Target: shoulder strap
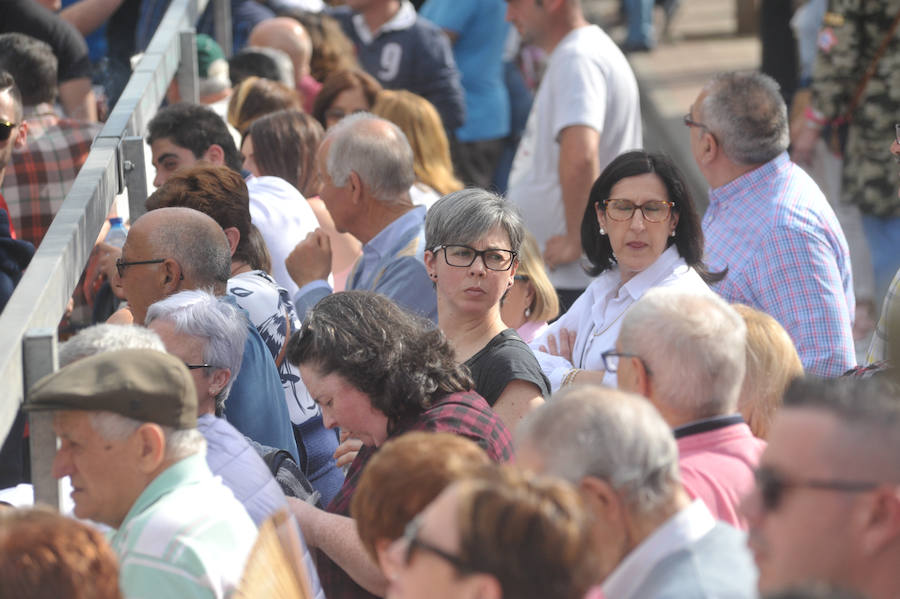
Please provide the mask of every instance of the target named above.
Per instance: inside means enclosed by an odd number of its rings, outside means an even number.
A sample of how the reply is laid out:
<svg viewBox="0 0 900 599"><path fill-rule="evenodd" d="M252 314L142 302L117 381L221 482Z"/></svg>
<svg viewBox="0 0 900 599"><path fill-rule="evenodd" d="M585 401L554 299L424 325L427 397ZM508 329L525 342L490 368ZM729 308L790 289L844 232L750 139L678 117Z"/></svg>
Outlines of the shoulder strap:
<svg viewBox="0 0 900 599"><path fill-rule="evenodd" d="M845 113L836 120L840 123L848 122L852 117L862 98L862 96L871 78L874 74L879 61L883 56L900 23L900 11L898 11L887 33L884 37L874 56L859 83Z"/></svg>

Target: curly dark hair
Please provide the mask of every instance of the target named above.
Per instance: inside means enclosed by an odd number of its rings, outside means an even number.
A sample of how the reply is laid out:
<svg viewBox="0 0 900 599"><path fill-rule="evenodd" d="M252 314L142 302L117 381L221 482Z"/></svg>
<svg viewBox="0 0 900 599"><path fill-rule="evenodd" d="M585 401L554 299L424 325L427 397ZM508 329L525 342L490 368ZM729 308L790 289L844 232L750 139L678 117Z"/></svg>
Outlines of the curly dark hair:
<svg viewBox="0 0 900 599"><path fill-rule="evenodd" d="M603 209L602 202L609 198L613 186L623 179L650 173L656 174L664 184L670 201L674 203L673 211L679 214L679 220L675 229L675 236L668 239L667 246L675 244L681 257L709 284L723 279L728 269L718 273L710 273L703 261L704 241L700 218L682 173L666 155L648 152L644 150L635 150L621 154L606 167L594 183L590 191L581 226L582 248L593 266L585 270L593 277L615 266L616 261L608 236L599 234L595 205Z"/></svg>
<svg viewBox="0 0 900 599"><path fill-rule="evenodd" d="M324 375L336 373L360 391L368 395L373 406L388 417L388 434L392 434L400 423L417 416L447 394L473 389L473 382L466 369L456 361L453 351L443 333L429 321L405 311L384 295L362 291L347 291L326 296L307 315L301 329L290 339L287 349L287 360L296 365L310 364Z"/></svg>

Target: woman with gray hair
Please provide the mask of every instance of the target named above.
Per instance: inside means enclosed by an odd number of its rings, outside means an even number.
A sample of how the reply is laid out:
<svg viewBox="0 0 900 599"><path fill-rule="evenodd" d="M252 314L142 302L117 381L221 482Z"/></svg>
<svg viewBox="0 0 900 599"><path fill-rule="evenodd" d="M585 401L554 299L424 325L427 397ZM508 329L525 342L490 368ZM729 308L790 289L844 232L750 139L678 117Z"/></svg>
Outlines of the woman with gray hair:
<svg viewBox="0 0 900 599"><path fill-rule="evenodd" d="M438 323L454 350L456 359L469 369L475 382L475 390L487 400L508 427L513 428L529 410L541 404L550 395L549 384L532 352L515 331L504 324L500 311L500 300L513 283L518 264L518 255L525 232L518 210L502 198L482 189L470 188L447 195L432 206L426 217L426 236L425 265L437 291Z"/></svg>

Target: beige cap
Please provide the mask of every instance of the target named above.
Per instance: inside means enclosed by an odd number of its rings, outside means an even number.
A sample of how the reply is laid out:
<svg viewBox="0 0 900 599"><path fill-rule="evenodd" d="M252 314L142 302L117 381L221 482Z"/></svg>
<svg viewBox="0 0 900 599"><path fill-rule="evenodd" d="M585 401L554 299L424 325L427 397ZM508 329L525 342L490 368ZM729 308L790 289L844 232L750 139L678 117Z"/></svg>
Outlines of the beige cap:
<svg viewBox="0 0 900 599"><path fill-rule="evenodd" d="M143 422L151 422L177 429L196 428L198 401L193 378L181 360L169 354L150 349L126 349L102 353L76 361L38 381L29 391L23 409L27 411L70 410L109 411Z"/></svg>

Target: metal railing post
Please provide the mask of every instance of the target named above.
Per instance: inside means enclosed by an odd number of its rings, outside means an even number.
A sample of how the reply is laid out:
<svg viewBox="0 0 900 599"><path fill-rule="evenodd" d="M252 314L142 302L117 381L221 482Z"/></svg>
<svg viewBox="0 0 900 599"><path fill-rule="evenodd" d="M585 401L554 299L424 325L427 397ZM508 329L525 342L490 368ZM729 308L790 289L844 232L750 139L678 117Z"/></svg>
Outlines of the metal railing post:
<svg viewBox="0 0 900 599"><path fill-rule="evenodd" d="M199 103L199 76L195 32L191 30L180 32L180 62L177 74L177 82L180 96L182 101L192 103Z"/></svg>
<svg viewBox="0 0 900 599"><path fill-rule="evenodd" d="M226 58L230 58L232 54L232 47L233 43L232 34L231 0L213 0L215 39L224 52Z"/></svg>
<svg viewBox="0 0 900 599"><path fill-rule="evenodd" d="M123 167L129 202L129 217L132 223L146 211L145 204L147 197L147 174L145 168L145 147L144 139L139 136L127 136L122 141L120 147L123 159Z"/></svg>
<svg viewBox="0 0 900 599"><path fill-rule="evenodd" d="M60 483L52 474L52 466L56 451L56 437L52 427L53 419L53 412L29 413L29 431L31 474L35 503L42 503L60 510ZM40 378L57 370L57 345L56 330L52 328L30 329L23 338L23 359L25 390L30 389Z"/></svg>

